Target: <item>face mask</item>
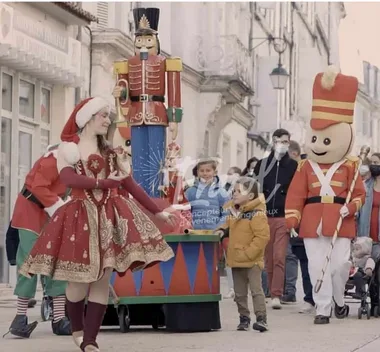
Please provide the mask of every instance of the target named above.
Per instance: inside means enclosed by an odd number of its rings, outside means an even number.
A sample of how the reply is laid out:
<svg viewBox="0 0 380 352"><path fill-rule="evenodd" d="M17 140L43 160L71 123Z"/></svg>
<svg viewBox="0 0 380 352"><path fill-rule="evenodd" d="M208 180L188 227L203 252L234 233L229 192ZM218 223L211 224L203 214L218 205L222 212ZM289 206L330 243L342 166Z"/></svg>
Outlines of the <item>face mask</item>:
<svg viewBox="0 0 380 352"><path fill-rule="evenodd" d="M359 170L360 175L362 176L368 173L370 170L369 166L365 165L362 165Z"/></svg>
<svg viewBox="0 0 380 352"><path fill-rule="evenodd" d="M276 153L280 155L282 155L286 154L288 150L288 146L286 145L280 144L276 144L275 149Z"/></svg>
<svg viewBox="0 0 380 352"><path fill-rule="evenodd" d="M380 165L370 165L369 170L370 168L371 175L374 177L380 176Z"/></svg>

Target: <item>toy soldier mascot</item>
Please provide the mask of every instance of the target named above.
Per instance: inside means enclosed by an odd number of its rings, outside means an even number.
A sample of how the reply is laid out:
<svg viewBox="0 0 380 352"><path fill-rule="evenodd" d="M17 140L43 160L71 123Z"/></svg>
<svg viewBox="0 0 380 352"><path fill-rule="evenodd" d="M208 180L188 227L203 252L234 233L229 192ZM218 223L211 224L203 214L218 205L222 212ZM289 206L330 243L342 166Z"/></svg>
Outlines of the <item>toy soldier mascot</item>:
<svg viewBox="0 0 380 352"><path fill-rule="evenodd" d="M56 150L51 150L38 160L26 177L25 184L16 201L11 224L13 229L18 229L19 235L19 241L16 258L18 270L28 256L44 226L48 220L60 206L64 204L64 199L66 192L66 187L60 182L57 167ZM38 322L28 324L27 311L29 299L34 298L37 286L37 275L30 278L18 274L17 282L14 293L17 297L17 311L16 316L11 324L9 332L17 337L28 338L36 327ZM70 323L65 314L65 305L66 299L65 294L66 282L62 281L56 281L46 278L46 291L47 295L53 297L53 314L52 329L54 334L59 335L71 335Z"/></svg>
<svg viewBox="0 0 380 352"><path fill-rule="evenodd" d="M121 109L131 127L132 145L132 166L134 179L153 197L160 197L159 187L162 181L161 171L165 163L166 133L167 125L171 134L171 140L175 142L178 132L178 125L182 120L181 96L180 87L180 73L182 69L182 61L178 58L166 58L160 55L160 45L158 37L159 8L138 8L133 10L135 23L135 55L131 59L115 63L114 67L118 77L118 85L114 90L113 95L120 100ZM167 103L165 99L166 84L167 86ZM164 107L166 102L169 108Z"/></svg>
<svg viewBox="0 0 380 352"><path fill-rule="evenodd" d="M349 261L351 240L356 236L355 215L361 207L365 199L365 191L362 180L358 177L360 162L360 158L348 156L354 143L353 120L355 102L358 89L358 79L340 74L334 67L329 67L327 71L316 76L313 89L313 104L309 136L307 140L307 151L308 159L300 162L296 173L289 188L286 203L286 217L288 230L295 236L294 230L300 225L299 236L303 239L309 262L309 271L314 290L313 296L316 306L315 324L328 324L331 314L332 298L335 304L334 313L339 320L348 316L349 308L344 301L345 284L348 279L350 267Z"/></svg>

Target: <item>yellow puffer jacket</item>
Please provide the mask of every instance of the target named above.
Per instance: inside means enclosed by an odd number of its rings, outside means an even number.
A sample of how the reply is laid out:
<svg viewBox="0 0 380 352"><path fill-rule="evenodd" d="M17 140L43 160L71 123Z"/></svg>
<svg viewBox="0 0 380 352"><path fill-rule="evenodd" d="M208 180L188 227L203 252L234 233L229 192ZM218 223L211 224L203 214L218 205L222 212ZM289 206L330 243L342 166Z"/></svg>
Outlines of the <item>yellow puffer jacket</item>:
<svg viewBox="0 0 380 352"><path fill-rule="evenodd" d="M227 252L227 263L230 268L250 268L257 264L260 268L264 268L264 255L265 249L270 237L270 232L266 214L265 196L260 196L236 210L232 202L227 203L224 208L230 209L230 213L221 229L225 232L222 241L228 236L229 240Z"/></svg>

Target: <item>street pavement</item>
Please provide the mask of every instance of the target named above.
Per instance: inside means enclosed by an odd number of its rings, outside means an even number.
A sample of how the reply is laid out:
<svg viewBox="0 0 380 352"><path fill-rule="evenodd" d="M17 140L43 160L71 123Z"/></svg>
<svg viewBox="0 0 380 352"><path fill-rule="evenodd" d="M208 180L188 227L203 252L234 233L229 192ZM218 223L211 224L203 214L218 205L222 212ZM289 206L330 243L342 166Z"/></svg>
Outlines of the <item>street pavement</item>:
<svg viewBox="0 0 380 352"><path fill-rule="evenodd" d="M262 334L254 331L242 332L236 331L237 315L235 304L232 299L225 299L220 303L222 324L222 330L208 333L175 334L162 331L154 331L150 328L131 328L130 332L123 334L119 332L118 327L102 329L98 341L102 352L128 351L133 352L181 352L191 351L204 352L302 352L313 352L317 351L330 352L378 352L380 348L380 319L358 320L357 315L358 304L351 304L350 318L343 320L332 319L330 325L320 326L313 325L313 316L299 314L297 305L284 305L282 310L274 311L268 306L268 320L270 331ZM72 352L79 351L73 343L70 337L60 337L53 335L51 331L50 322L41 322L29 340L16 339L8 334L0 343L0 352ZM0 290L0 334L6 333L13 318L16 310L15 298ZM36 307L29 310L29 319L41 321L40 314L40 302ZM225 278L222 278L222 292L227 291ZM300 286L298 291L301 296L302 291ZM301 302L302 296L297 298Z"/></svg>

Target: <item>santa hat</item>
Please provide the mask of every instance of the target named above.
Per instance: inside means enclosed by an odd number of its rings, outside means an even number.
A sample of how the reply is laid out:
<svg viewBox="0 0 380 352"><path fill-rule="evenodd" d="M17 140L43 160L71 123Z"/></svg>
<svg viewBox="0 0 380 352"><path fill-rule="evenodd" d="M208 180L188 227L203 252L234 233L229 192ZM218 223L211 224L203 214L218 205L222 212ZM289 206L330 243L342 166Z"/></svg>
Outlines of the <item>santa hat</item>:
<svg viewBox="0 0 380 352"><path fill-rule="evenodd" d="M60 150L62 153L64 158L68 164L73 165L77 163L80 159L80 153L77 145L80 139L78 133L91 119L91 117L104 108L109 106L108 102L105 99L98 97L83 99L74 109L65 125L61 134L61 141L63 142L60 146Z"/></svg>
<svg viewBox="0 0 380 352"><path fill-rule="evenodd" d="M322 130L332 125L344 122L352 125L354 112L356 96L358 91L358 82L357 78L341 74L337 68L333 66L329 66L326 72L318 74L315 79L313 89L313 96L312 115L310 123L311 128L315 130Z"/></svg>

